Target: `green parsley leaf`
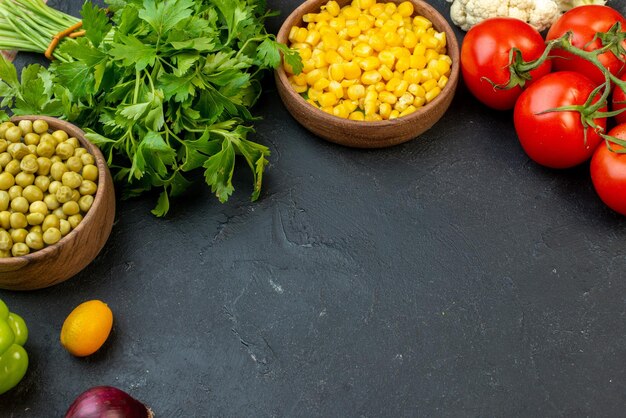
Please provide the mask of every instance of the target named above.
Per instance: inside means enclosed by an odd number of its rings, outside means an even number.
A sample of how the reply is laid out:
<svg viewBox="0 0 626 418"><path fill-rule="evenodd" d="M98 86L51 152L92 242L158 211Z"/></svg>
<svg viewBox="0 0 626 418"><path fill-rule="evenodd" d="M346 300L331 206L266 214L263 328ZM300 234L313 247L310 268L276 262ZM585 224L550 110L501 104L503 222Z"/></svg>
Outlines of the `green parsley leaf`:
<svg viewBox="0 0 626 418"><path fill-rule="evenodd" d="M90 40L95 47L98 47L112 26L110 23L105 11L101 8L96 6L89 2L85 2L81 10L82 20L86 38Z"/></svg>

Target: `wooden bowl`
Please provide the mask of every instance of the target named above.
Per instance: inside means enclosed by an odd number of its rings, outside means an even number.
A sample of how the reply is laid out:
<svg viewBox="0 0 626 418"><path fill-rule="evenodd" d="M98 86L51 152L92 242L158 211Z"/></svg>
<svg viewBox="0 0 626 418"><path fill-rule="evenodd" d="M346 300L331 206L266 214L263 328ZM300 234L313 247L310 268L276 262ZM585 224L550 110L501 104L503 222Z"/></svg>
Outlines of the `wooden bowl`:
<svg viewBox="0 0 626 418"><path fill-rule="evenodd" d="M24 256L0 259L0 288L12 290L30 290L48 287L71 278L89 264L97 255L104 245L110 234L114 220L115 210L115 196L111 175L103 156L99 149L86 139L82 130L66 121L54 118L42 116L24 116L12 118L13 123L25 119L35 120L40 119L47 121L51 130L61 129L78 139L82 146L88 150L94 157L99 171L98 188L92 206L78 226L65 236L57 243Z"/></svg>
<svg viewBox="0 0 626 418"><path fill-rule="evenodd" d="M362 148L382 148L402 143L415 138L432 127L444 115L452 100L458 83L459 73L459 47L454 32L444 17L423 0L410 0L415 10L414 15L421 15L429 19L437 31L445 32L447 40L447 53L453 61L448 83L434 100L411 114L393 120L373 121L355 121L337 117L324 112L311 105L291 87L283 66L279 67L275 72L275 79L280 97L288 110L296 120L311 132L329 141L346 146ZM292 26L305 26L302 17L308 13L317 13L328 0L307 0L289 15L281 27L277 36L279 42L289 44L288 35ZM337 0L342 8L352 0ZM403 0L390 0L399 5Z"/></svg>

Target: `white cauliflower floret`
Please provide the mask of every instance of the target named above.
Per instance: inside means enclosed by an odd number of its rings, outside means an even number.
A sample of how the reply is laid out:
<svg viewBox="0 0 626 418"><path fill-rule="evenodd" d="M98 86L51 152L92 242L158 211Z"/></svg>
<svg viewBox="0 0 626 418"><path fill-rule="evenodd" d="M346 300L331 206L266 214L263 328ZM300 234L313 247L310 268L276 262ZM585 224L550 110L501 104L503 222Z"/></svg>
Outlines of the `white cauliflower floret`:
<svg viewBox="0 0 626 418"><path fill-rule="evenodd" d="M562 12L584 4L605 4L607 0L447 0L452 2L450 13L452 21L462 29L467 31L476 24L490 17L513 17L529 23L539 31L547 29L561 16Z"/></svg>

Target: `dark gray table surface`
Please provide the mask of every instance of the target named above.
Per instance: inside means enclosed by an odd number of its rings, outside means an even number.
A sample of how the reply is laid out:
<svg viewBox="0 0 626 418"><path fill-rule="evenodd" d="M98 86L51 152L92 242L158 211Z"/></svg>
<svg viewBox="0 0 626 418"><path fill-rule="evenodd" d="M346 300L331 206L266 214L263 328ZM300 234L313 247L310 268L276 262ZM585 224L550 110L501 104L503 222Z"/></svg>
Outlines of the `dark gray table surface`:
<svg viewBox="0 0 626 418"><path fill-rule="evenodd" d="M594 192L586 165L566 171L545 170L529 160L518 144L510 113L494 112L476 102L461 84L449 112L431 130L411 142L390 149L362 151L333 145L313 136L289 117L270 79L255 112L263 117L253 138L270 146L272 153L261 199L250 203L250 179L242 165L236 176L236 193L222 206L204 187L180 200L168 218L158 219L149 214L155 196L118 202L115 227L102 253L86 269L67 282L44 290L24 293L0 291L0 297L25 318L31 331L27 347L31 362L27 376L16 389L0 397L0 417L61 417L77 394L95 385L116 385L150 405L158 417L249 417L620 416L626 404L626 219L605 208ZM107 301L116 316L112 335L101 351L86 359L72 358L57 341L64 318L78 303L95 298ZM299 1L269 0L270 7L281 10L283 16L268 23L273 32ZM51 3L77 14L80 1ZM438 0L433 4L448 17L450 4ZM35 58L23 54L18 65ZM621 0L611 4L624 12Z"/></svg>

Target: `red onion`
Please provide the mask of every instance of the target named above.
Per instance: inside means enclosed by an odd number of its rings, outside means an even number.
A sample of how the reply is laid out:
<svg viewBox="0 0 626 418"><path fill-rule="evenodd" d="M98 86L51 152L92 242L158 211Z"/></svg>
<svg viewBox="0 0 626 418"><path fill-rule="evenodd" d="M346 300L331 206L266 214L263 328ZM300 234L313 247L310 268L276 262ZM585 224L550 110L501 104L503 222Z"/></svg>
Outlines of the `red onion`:
<svg viewBox="0 0 626 418"><path fill-rule="evenodd" d="M153 418L154 416L152 411L142 403L123 391L114 387L108 386L98 386L90 389L84 392L76 398L66 413L65 418Z"/></svg>

